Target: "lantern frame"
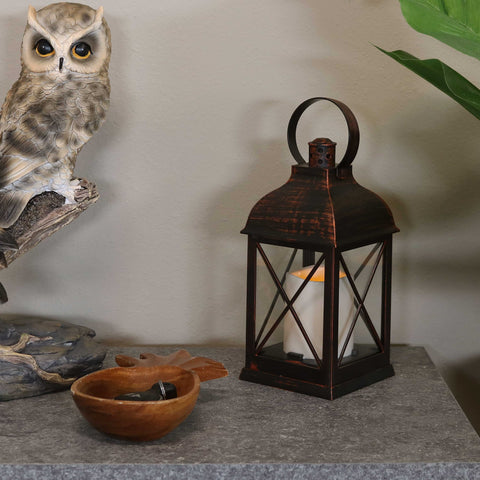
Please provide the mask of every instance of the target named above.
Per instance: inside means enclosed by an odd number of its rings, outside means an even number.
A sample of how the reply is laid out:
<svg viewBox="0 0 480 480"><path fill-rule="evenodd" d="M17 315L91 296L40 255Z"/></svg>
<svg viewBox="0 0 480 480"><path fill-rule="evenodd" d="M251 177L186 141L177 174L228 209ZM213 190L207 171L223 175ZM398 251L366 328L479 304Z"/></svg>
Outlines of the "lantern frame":
<svg viewBox="0 0 480 480"><path fill-rule="evenodd" d="M329 399L333 399L393 375L394 371L390 359L391 289L392 267L392 234L398 231L388 206L378 196L358 185L351 174L351 164L358 149L359 137L358 125L352 111L341 102L323 97L317 97L303 102L295 111L290 120L287 134L290 151L299 165L292 166L292 176L284 186L263 197L252 210L243 233L248 235L247 275L246 346L245 367L241 371L240 379ZM325 138L311 143L309 165L302 159L296 144L296 128L301 115L311 104L325 99L338 106L344 115L349 129L349 142L344 158L337 166L334 162L334 143ZM350 326L350 336L357 321L364 321L377 347L376 352L343 364L342 360L348 338L339 354L338 337L339 293L339 277L340 267L344 271L355 298L356 317ZM324 267L323 344L321 358L316 352L295 311L295 301L315 271L322 263ZM265 253L263 245L293 248L294 252L303 251L303 266L316 264L296 294L289 298L284 289L282 282ZM257 335L257 262L259 258L263 260L285 305L280 316L265 334L266 321ZM280 325L287 311L292 314L314 356L313 365L284 354L280 345L265 347L269 337ZM375 259L374 268L365 291L360 293L355 283L354 274L345 263L343 252L370 246ZM377 269L381 269L381 313L379 333L372 323L364 304ZM308 222L316 227L303 227ZM315 253L321 257L315 260Z"/></svg>

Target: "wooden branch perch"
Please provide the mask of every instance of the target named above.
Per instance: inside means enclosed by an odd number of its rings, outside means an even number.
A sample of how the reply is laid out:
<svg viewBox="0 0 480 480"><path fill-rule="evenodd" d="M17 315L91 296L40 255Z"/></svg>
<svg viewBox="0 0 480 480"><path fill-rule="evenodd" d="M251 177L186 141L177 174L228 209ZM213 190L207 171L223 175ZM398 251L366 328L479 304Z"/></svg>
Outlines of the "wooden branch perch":
<svg viewBox="0 0 480 480"><path fill-rule="evenodd" d="M27 206L15 224L6 230L15 238L19 246L18 250L5 251L0 259L0 270L7 267L16 259L34 247L43 240L71 222L75 219L92 204L96 202L99 196L95 185L81 178L81 188L76 196L77 204L64 204L66 198L54 192L45 192L31 199Z"/></svg>

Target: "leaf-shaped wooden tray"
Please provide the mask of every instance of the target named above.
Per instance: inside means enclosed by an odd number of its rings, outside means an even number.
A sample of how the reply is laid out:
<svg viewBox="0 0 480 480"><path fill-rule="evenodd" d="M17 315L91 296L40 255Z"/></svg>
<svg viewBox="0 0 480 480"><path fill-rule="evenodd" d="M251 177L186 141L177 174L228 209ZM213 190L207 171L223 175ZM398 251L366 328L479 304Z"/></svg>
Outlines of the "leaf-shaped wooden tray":
<svg viewBox="0 0 480 480"><path fill-rule="evenodd" d="M166 356L162 356L150 353L144 353L140 354L140 358L136 358L124 355L117 355L115 359L117 364L121 367L137 367L141 366L148 367L163 365L175 365L189 371L193 371L198 375L201 382L228 376L228 372L222 363L205 357L192 357L188 351L183 349Z"/></svg>

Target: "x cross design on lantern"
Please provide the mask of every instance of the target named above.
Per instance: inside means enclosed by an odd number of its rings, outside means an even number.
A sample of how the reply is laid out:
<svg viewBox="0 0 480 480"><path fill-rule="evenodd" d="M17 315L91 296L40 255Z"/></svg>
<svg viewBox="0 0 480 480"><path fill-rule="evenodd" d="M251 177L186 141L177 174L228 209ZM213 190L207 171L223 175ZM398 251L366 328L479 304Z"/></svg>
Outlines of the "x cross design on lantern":
<svg viewBox="0 0 480 480"><path fill-rule="evenodd" d="M321 360L318 355L293 306L293 304L298 298L324 260L325 255L321 256L293 297L289 299L271 263L268 259L263 249L260 244L257 244L257 248L276 286L286 305L281 313L262 341L257 347L257 354L261 351L270 337L277 328L287 313L289 311L290 311L306 342L311 351L314 356L315 360L319 367L321 366Z"/></svg>
<svg viewBox="0 0 480 480"><path fill-rule="evenodd" d="M294 304L325 259L324 253L312 268L294 295L290 299L284 287L285 280L299 249L294 249L280 280L260 243L256 243L257 249L277 289L271 304L255 342L256 354L260 353L272 335L277 329L287 313L290 312L315 359L316 364L321 368L322 361L317 352L295 309ZM343 255L339 253L339 261L351 288L353 293L356 312L351 322L338 359L339 364L341 364L359 317L361 316L379 351L383 352L383 343L365 306L365 302L384 252L385 243L377 243L365 258L353 276L351 274ZM378 250L377 254L362 295L356 286L355 281L371 260ZM276 320L265 335L263 335L279 297L285 302L285 306Z"/></svg>
<svg viewBox="0 0 480 480"><path fill-rule="evenodd" d="M379 242L372 250L356 273L354 278L356 279L363 269L366 266L377 249L381 246L380 250L376 258L366 285L363 296L360 296L359 292L341 253L339 256L339 260L346 275L355 297L355 301L357 309L339 357L339 364L342 362L346 348L351 337L359 317L361 315L380 352L383 352L383 344L376 330L365 306L365 300L372 284L372 282L384 252L385 247L385 243L381 244Z"/></svg>

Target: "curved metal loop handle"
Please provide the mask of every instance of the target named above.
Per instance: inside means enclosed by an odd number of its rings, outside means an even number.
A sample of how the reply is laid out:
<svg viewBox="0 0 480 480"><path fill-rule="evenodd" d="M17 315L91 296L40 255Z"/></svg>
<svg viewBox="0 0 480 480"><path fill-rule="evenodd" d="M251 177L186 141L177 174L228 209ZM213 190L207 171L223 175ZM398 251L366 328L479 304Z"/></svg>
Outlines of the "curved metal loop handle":
<svg viewBox="0 0 480 480"><path fill-rule="evenodd" d="M296 131L299 120L301 116L307 108L318 101L325 100L335 104L342 112L346 120L348 128L349 136L347 148L343 158L337 167L342 168L350 166L353 161L358 150L360 134L357 121L351 110L343 103L337 100L325 97L315 97L305 101L298 106L292 115L288 125L287 134L288 145L291 153L299 165L308 163L303 158L299 152L296 140Z"/></svg>

